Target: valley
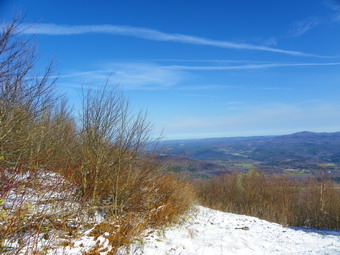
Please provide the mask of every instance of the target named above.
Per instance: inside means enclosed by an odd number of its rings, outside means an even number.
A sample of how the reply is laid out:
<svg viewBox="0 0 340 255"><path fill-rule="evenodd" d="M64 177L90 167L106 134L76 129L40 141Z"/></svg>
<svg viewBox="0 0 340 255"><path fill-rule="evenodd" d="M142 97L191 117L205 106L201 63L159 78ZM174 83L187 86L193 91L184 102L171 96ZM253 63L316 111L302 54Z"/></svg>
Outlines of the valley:
<svg viewBox="0 0 340 255"><path fill-rule="evenodd" d="M340 178L340 132L328 133L299 132L294 134L277 136L243 137L198 139L165 141L160 144L162 152L159 157L165 164L169 164L172 171L186 173L192 177L206 178L232 172L246 172L251 169L256 169L268 174L284 174L295 178L310 177L324 178L327 177L339 182Z"/></svg>

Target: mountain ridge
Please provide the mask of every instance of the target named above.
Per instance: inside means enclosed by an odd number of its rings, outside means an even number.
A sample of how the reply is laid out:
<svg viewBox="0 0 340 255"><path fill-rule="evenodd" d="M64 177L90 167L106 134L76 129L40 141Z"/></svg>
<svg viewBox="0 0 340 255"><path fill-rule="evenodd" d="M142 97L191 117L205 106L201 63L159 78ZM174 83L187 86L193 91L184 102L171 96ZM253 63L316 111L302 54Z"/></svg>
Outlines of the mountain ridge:
<svg viewBox="0 0 340 255"><path fill-rule="evenodd" d="M163 156L172 157L176 163L176 158L187 159L214 163L218 173L234 171L245 171L251 168L255 168L273 173L288 173L292 175L295 173L301 177L303 173L310 174L326 167L333 177L340 177L340 132L318 132L304 131L286 135L270 136L234 137L209 138L184 140L175 140L165 141L161 143L164 150ZM199 172L209 172L202 168L198 167ZM190 169L192 173L193 167L191 163ZM195 164L201 166L204 164Z"/></svg>

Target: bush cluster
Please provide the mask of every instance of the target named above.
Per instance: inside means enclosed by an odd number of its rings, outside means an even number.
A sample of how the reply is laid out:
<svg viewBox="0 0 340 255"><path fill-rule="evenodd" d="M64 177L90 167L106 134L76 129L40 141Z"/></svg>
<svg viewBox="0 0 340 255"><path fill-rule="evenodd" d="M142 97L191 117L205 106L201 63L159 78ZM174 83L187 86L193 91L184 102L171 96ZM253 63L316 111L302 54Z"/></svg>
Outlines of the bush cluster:
<svg viewBox="0 0 340 255"><path fill-rule="evenodd" d="M311 178L303 180L293 179L283 175L267 176L262 173L255 170L251 170L245 174L234 173L225 175L207 180L200 180L196 182L196 187L200 201L204 205L218 210L258 217L270 221L279 223L288 226L304 226L316 228L340 229L340 190L336 184L327 180L318 180L315 178Z"/></svg>
<svg viewBox="0 0 340 255"><path fill-rule="evenodd" d="M139 233L147 227L168 223L187 210L192 202L193 190L189 184L170 175L164 175L154 156L144 150L153 141L150 137L150 125L142 111L134 115L125 97L116 89L112 89L107 85L102 89L94 91L83 91L80 116L75 116L69 108L66 98L55 94L55 81L52 76L53 64L49 65L44 73L37 73L35 69L36 57L35 48L29 40L24 39L17 34L21 26L16 21L1 25L0 42L0 253L16 254L23 249L37 250L39 245L38 240L42 238L49 240L49 236L57 231L68 232L71 236L77 227L89 225L89 216L99 214L102 219L101 226L120 223L125 230L111 239L113 245L123 245L132 240L132 236ZM135 228L127 219L132 216L140 221L138 231L127 231ZM71 223L74 218L78 221Z"/></svg>

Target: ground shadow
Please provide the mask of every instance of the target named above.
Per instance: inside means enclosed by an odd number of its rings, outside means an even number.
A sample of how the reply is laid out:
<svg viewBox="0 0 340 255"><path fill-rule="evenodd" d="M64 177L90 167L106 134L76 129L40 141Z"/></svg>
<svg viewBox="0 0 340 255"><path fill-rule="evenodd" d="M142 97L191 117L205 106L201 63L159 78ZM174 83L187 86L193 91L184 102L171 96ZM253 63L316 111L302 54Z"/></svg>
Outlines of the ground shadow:
<svg viewBox="0 0 340 255"><path fill-rule="evenodd" d="M323 235L325 235L340 236L340 230L336 230L322 229L317 229L305 227L289 227L290 229L302 231L308 233L315 233Z"/></svg>

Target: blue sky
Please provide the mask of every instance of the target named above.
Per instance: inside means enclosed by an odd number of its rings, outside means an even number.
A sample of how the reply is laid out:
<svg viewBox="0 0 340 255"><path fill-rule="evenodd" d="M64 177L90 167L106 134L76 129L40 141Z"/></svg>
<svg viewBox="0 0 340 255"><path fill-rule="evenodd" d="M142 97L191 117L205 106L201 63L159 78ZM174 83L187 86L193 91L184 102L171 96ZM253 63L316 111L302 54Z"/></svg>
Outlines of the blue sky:
<svg viewBox="0 0 340 255"><path fill-rule="evenodd" d="M154 125L155 134L163 130L166 139L286 134L305 130L323 132L340 131L340 0L264 0L260 1L184 0L163 1L159 0L89 1L85 0L59 1L38 0L32 1L17 0L13 1L0 1L0 17L9 21L20 9L23 14L28 36L35 34L40 55L39 66L43 66L51 59L56 59L59 78L56 88L68 96L77 109L81 86L99 90L109 76L111 86L119 85L130 100L134 109L147 109L149 118Z"/></svg>

